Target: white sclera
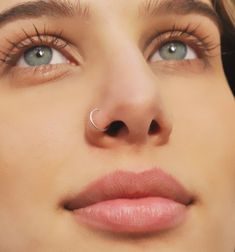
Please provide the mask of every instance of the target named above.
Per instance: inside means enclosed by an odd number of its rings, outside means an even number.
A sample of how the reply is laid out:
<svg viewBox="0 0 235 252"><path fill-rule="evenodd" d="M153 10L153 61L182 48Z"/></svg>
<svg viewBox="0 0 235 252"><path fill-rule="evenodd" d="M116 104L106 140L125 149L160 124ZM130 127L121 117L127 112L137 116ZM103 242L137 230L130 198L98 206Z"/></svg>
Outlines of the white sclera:
<svg viewBox="0 0 235 252"><path fill-rule="evenodd" d="M176 60L177 59L171 59L176 61L185 60L192 60L198 58L197 54L196 53L192 48L187 45L186 46L185 44L187 53L184 59L180 59ZM160 52L159 50L155 53L154 53L150 59L151 62L162 61L167 61L167 59L162 58L161 54L160 56ZM171 43L170 41L169 43Z"/></svg>
<svg viewBox="0 0 235 252"><path fill-rule="evenodd" d="M67 57L64 57L62 53L61 53L57 50L53 48L51 48L52 52L52 58L49 64L45 64L45 65L54 64L61 64L68 63L68 59L65 58ZM32 66L28 64L25 60L25 58L23 54L18 61L16 65L20 67L32 67ZM37 65L40 66L42 65Z"/></svg>

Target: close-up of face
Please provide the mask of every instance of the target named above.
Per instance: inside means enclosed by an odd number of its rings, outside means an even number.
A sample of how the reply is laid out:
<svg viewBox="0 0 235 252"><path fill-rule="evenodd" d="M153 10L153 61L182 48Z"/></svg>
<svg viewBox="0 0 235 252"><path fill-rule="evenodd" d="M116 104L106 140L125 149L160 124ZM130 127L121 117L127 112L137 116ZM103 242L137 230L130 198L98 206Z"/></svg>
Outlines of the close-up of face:
<svg viewBox="0 0 235 252"><path fill-rule="evenodd" d="M207 0L65 0L26 1L18 0L0 0L0 236L0 252L73 252L77 251L86 252L139 252L143 251L154 252L234 252L235 246L235 108L234 97L225 75L221 58L221 21L214 8L214 2Z"/></svg>

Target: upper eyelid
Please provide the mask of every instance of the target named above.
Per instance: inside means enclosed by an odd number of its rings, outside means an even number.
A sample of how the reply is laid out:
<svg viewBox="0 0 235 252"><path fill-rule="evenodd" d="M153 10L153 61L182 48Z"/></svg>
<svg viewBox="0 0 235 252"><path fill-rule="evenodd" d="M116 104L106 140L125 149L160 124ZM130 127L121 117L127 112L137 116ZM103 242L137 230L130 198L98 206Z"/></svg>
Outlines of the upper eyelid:
<svg viewBox="0 0 235 252"><path fill-rule="evenodd" d="M153 39L153 43L156 39L159 45L160 43L160 46L162 42L166 42L166 43L174 40L179 41L190 44L193 44L199 46L200 43L200 46L204 46L206 47L205 41L191 34L181 31L168 31L170 32L162 33L162 34L157 36L157 37Z"/></svg>
<svg viewBox="0 0 235 252"><path fill-rule="evenodd" d="M58 50L62 49L69 45L69 42L66 41L62 38L57 35L40 34L40 36L36 35L32 36L27 35L25 39L19 38L19 42L15 42L8 39L7 40L8 43L12 45L11 47L7 49L7 52L0 51L4 56L4 57L1 61L7 64L11 64L15 60L17 60L17 56L21 53L25 52L28 49L34 46L36 46L42 44L53 47ZM58 46L58 41L62 42L61 46ZM13 51L16 50L16 52Z"/></svg>
<svg viewBox="0 0 235 252"><path fill-rule="evenodd" d="M194 26L190 24L186 25L188 26L181 27L174 24L170 29L166 29L161 31L158 31L152 35L146 40L144 49L150 47L148 46L157 41L160 45L163 39L165 43L173 39L179 40L186 43L188 42L190 47L190 43L199 49L205 48L208 52L220 46L220 43L217 43L213 41L210 34L206 34L202 35L199 31L200 25ZM165 35L168 38L162 39Z"/></svg>
<svg viewBox="0 0 235 252"><path fill-rule="evenodd" d="M30 36L30 35L25 36L24 38L20 38L15 42L9 39L7 39L7 42L12 45L12 49L13 47L21 49L21 45L25 46L24 45L23 43L28 40L29 41L33 44L35 43L36 44L39 40L42 43L48 43L48 39L52 40L57 41L63 41L67 44L69 44L69 42L65 41L62 37L56 34L52 33L43 33L39 36L36 34ZM37 41L35 39L36 37ZM30 44L29 42L28 44Z"/></svg>
<svg viewBox="0 0 235 252"><path fill-rule="evenodd" d="M196 51L198 56L201 53L197 52L203 49L206 50L206 45L205 45L196 37L190 34L188 34L182 31L170 31L166 32L162 32L156 37L152 39L154 40L150 43L153 44L151 52L153 53L149 53L149 55L147 57L148 62L150 59L156 51L158 49L165 43L166 43L170 42L174 40L176 41L180 41L186 44L191 47ZM200 45L197 43L201 43Z"/></svg>
<svg viewBox="0 0 235 252"><path fill-rule="evenodd" d="M179 35L185 34L193 36L199 40L204 40L204 38L200 35L198 31L199 31L201 27L202 26L198 24L196 25L190 22L186 25L183 25L175 23L168 28L166 29L158 30L152 33L145 42L144 44L144 48L148 48L146 47L156 38L168 33L168 34L179 33L181 34ZM207 34L208 38L210 35L211 34Z"/></svg>
<svg viewBox="0 0 235 252"><path fill-rule="evenodd" d="M39 30L35 24L33 22L32 24L33 30L28 32L23 27L19 29L20 30L16 33L14 38L12 39L6 38L6 40L11 46L12 44L12 48L19 48L20 49L19 45L22 44L22 41L26 41L27 39L32 42L32 45L35 42L33 38L37 37L37 39L41 40L41 42L45 42L43 41L42 41L42 37L44 38L55 37L58 39L65 41L68 44L72 43L66 39L66 41L63 36L63 31L62 29L58 30L53 29L49 29L46 24ZM5 48L9 50L11 49L9 48Z"/></svg>

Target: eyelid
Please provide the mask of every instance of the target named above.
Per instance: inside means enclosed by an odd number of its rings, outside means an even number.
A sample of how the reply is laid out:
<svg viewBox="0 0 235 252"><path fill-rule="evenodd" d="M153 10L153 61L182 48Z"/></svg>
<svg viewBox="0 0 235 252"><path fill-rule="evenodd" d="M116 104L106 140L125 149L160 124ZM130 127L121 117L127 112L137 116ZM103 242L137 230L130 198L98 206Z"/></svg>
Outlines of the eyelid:
<svg viewBox="0 0 235 252"><path fill-rule="evenodd" d="M9 73L9 75L10 85L15 88L21 87L19 88L21 88L29 86L34 86L49 82L57 81L66 77L67 76L71 75L74 71L75 70L73 65L67 64L66 68L62 63L61 66L57 64L51 64L49 65L34 67L13 67Z"/></svg>

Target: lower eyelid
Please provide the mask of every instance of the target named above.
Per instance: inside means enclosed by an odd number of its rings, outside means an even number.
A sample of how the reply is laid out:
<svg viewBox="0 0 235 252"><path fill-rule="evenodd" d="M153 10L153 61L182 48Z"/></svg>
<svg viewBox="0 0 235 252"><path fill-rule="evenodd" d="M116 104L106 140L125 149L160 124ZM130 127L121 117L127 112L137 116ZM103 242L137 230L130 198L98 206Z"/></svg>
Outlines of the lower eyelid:
<svg viewBox="0 0 235 252"><path fill-rule="evenodd" d="M152 64L151 63L151 68L154 73L161 74L168 76L174 76L175 74L184 75L193 73L196 74L200 74L206 70L209 70L211 65L208 61L205 61L199 58L197 58L193 60L184 60L174 61L176 60L168 61L164 60L158 61Z"/></svg>
<svg viewBox="0 0 235 252"><path fill-rule="evenodd" d="M11 85L18 88L37 85L42 84L48 82L56 81L65 77L72 74L76 69L77 71L77 66L73 64L56 64L52 65L44 65L36 67L12 67L9 71L9 78Z"/></svg>

